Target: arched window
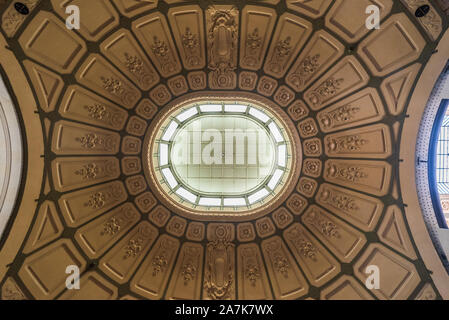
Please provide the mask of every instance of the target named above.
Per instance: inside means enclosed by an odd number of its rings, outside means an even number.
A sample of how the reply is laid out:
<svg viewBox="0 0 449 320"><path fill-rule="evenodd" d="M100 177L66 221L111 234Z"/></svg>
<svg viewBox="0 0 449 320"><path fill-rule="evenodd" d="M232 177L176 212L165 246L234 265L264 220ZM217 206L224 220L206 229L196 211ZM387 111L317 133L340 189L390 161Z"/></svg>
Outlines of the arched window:
<svg viewBox="0 0 449 320"><path fill-rule="evenodd" d="M447 254L449 247L447 239L449 235L448 225L449 213L449 124L449 68L448 64L437 81L429 98L427 105L423 106L424 112L420 125L416 147L416 185L420 204L425 222L430 235L436 248L440 255L445 266L449 271L449 262L447 258Z"/></svg>
<svg viewBox="0 0 449 320"><path fill-rule="evenodd" d="M447 223L449 220L449 116L448 112L449 100L443 99L440 104L436 117L434 125L434 129L431 138L429 157L429 166L430 188L435 208L436 208L436 217L441 228L448 228Z"/></svg>

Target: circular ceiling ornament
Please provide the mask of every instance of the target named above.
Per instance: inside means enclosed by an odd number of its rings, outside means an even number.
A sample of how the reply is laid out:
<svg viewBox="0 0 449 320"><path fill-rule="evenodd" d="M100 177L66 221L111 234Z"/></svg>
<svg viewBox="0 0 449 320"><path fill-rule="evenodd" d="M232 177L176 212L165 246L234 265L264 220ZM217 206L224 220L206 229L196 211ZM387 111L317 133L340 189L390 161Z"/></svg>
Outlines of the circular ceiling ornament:
<svg viewBox="0 0 449 320"><path fill-rule="evenodd" d="M299 176L301 159L301 145L294 125L285 113L273 103L257 95L237 93L209 93L191 95L173 102L148 130L146 141L147 150L144 154L147 174L154 192L170 207L182 215L187 215L192 219L209 220L232 217L238 220L252 218L270 212L270 208L285 200L284 195L292 191Z"/></svg>

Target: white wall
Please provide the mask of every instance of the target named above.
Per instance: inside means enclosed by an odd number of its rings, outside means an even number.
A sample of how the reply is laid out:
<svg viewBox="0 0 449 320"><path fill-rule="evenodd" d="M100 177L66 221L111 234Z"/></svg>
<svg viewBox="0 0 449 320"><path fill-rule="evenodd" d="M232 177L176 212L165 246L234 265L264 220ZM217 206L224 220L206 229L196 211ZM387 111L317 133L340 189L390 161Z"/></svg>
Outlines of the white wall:
<svg viewBox="0 0 449 320"><path fill-rule="evenodd" d="M21 179L23 155L22 146L22 141L18 119L14 106L3 81L0 76L0 238L3 233L14 207Z"/></svg>

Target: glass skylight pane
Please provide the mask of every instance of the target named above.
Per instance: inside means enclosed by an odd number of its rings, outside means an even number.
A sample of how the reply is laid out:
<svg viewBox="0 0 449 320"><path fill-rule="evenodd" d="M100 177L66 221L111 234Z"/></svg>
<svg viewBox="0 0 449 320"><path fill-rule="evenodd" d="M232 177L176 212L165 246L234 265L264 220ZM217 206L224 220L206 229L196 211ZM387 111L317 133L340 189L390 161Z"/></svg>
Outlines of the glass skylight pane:
<svg viewBox="0 0 449 320"><path fill-rule="evenodd" d="M273 122L271 122L268 126L275 139L277 143L283 142L284 140L284 139L277 125Z"/></svg>
<svg viewBox="0 0 449 320"><path fill-rule="evenodd" d="M169 125L164 134L162 138L162 140L166 141L170 141L173 137L174 133L175 133L177 128L178 128L178 124L174 121L172 121Z"/></svg>
<svg viewBox="0 0 449 320"><path fill-rule="evenodd" d="M199 203L199 205L206 206L221 206L221 199L219 198L200 198Z"/></svg>
<svg viewBox="0 0 449 320"><path fill-rule="evenodd" d="M160 144L159 152L160 166L164 166L168 164L168 145L163 143Z"/></svg>
<svg viewBox="0 0 449 320"><path fill-rule="evenodd" d="M225 105L225 112L241 113L245 113L247 109L247 106L241 105Z"/></svg>
<svg viewBox="0 0 449 320"><path fill-rule="evenodd" d="M272 191L275 188L282 177L284 171L277 169L273 175L271 179L268 184L268 186Z"/></svg>
<svg viewBox="0 0 449 320"><path fill-rule="evenodd" d="M222 105L201 105L200 108L201 112L205 113L212 112L222 112Z"/></svg>
<svg viewBox="0 0 449 320"><path fill-rule="evenodd" d="M288 129L284 127L283 122L262 105L251 104L239 99L234 101L204 100L197 102L192 102L181 109L174 110L162 120L152 141L153 161L149 161L161 190L181 207L190 209L195 208L203 214L212 215L218 214L215 210L242 212L258 208L276 197L282 187L293 162L290 158L292 148L288 133Z"/></svg>
<svg viewBox="0 0 449 320"><path fill-rule="evenodd" d="M286 145L280 145L278 148L278 165L282 167L284 167L286 166L287 158Z"/></svg>
<svg viewBox="0 0 449 320"><path fill-rule="evenodd" d="M179 120L177 121L183 122L188 119L189 119L195 115L198 114L198 111L196 107L193 107L183 112L176 117Z"/></svg>
<svg viewBox="0 0 449 320"><path fill-rule="evenodd" d="M224 206L245 206L246 204L246 202L244 198L224 198Z"/></svg>
<svg viewBox="0 0 449 320"><path fill-rule="evenodd" d="M163 175L170 187L172 189L178 185L178 184L172 172L169 168L164 168L166 169L162 169L162 173Z"/></svg>
<svg viewBox="0 0 449 320"><path fill-rule="evenodd" d="M249 114L253 116L258 119L264 123L265 123L270 119L269 116L262 112L256 109L252 108L250 108Z"/></svg>
<svg viewBox="0 0 449 320"><path fill-rule="evenodd" d="M176 190L176 193L183 198L191 202L191 203L195 203L197 198L197 196L185 189L181 187L180 188Z"/></svg>
<svg viewBox="0 0 449 320"><path fill-rule="evenodd" d="M252 204L257 202L263 199L264 198L269 195L269 191L266 189L262 189L252 195L248 197L249 203Z"/></svg>

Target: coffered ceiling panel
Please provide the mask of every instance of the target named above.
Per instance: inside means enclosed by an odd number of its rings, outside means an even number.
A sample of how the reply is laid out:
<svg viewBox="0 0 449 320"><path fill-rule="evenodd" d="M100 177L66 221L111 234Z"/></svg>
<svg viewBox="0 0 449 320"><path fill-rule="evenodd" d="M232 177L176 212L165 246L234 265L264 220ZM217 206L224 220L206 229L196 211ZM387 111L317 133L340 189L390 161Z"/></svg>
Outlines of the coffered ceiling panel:
<svg viewBox="0 0 449 320"><path fill-rule="evenodd" d="M30 58L34 59L38 62L60 73L65 74L72 72L75 66L87 51L85 43L78 35L69 32L64 24L53 14L41 10L36 17L32 20L30 28L25 31L21 36L19 42L24 50Z"/></svg>
<svg viewBox="0 0 449 320"><path fill-rule="evenodd" d="M120 130L124 127L129 114L125 110L88 90L76 85L67 88L65 95L62 100L59 112L63 117L71 120L80 121L87 124L114 130Z"/></svg>
<svg viewBox="0 0 449 320"><path fill-rule="evenodd" d="M308 1L294 0L286 0L287 6L291 9L308 16L312 18L317 18L323 15L331 3L331 0L312 0Z"/></svg>
<svg viewBox="0 0 449 320"><path fill-rule="evenodd" d="M167 77L179 73L181 70L181 66L175 47L174 42L171 36L168 24L165 17L161 14L155 13L148 16L142 17L134 22L132 27L133 31L143 46L145 51L149 56L162 76Z"/></svg>
<svg viewBox="0 0 449 320"><path fill-rule="evenodd" d="M299 264L312 285L318 287L326 283L337 275L341 270L340 263L299 223L295 223L284 232L284 236L288 245L291 249L294 255L296 260Z"/></svg>
<svg viewBox="0 0 449 320"><path fill-rule="evenodd" d="M297 16L291 14L285 13L279 19L275 33L268 54L264 68L264 71L268 74L278 78L284 76L294 59L303 47L306 41L312 33L312 26L310 22Z"/></svg>
<svg viewBox="0 0 449 320"><path fill-rule="evenodd" d="M36 89L36 94L38 98L40 104L45 111L49 112L53 111L56 107L57 101L62 92L64 85L63 81L60 75L57 74L30 61L23 61L24 65L30 77L31 81Z"/></svg>
<svg viewBox="0 0 449 320"><path fill-rule="evenodd" d="M106 280L96 272L87 272L80 280L85 284L82 289L75 291L70 291L65 293L57 299L66 300L90 300L94 299L107 300L113 300L117 299L118 291L116 287L112 285Z"/></svg>
<svg viewBox="0 0 449 320"><path fill-rule="evenodd" d="M262 65L275 24L277 16L274 9L255 6L246 6L242 15L242 26L241 31L242 33L240 45L241 50L240 57L240 64L242 68L253 70L258 70Z"/></svg>
<svg viewBox="0 0 449 320"><path fill-rule="evenodd" d="M353 43L358 41L370 31L366 26L366 11L368 6L373 5L378 6L380 13L380 20L383 20L391 11L393 4L393 0L364 0L356 1L336 0L330 11L326 16L326 26L343 38L347 43Z"/></svg>
<svg viewBox="0 0 449 320"><path fill-rule="evenodd" d="M272 283L273 292L276 299L294 299L304 296L308 290L308 285L303 275L298 266L294 261L293 257L288 250L283 240L279 236L274 237L263 241L261 245L265 259L267 262L268 273Z"/></svg>
<svg viewBox="0 0 449 320"><path fill-rule="evenodd" d="M67 224L71 226L78 226L89 220L111 209L126 200L126 192L123 183L118 181L108 183L82 190L64 194L59 200L59 204L62 213Z"/></svg>
<svg viewBox="0 0 449 320"><path fill-rule="evenodd" d="M205 48L206 47L204 33L204 19L203 10L198 6L184 6L170 9L168 17L173 31L184 66L188 70L205 68L204 67L206 63Z"/></svg>
<svg viewBox="0 0 449 320"><path fill-rule="evenodd" d="M51 0L51 2L55 11L62 19L66 19L67 15L66 13L67 7L74 5L78 7L83 16L80 20L80 27L79 32L89 41L97 41L106 33L119 25L119 16L110 1L104 0L94 1L92 4L82 0Z"/></svg>
<svg viewBox="0 0 449 320"><path fill-rule="evenodd" d="M121 14L122 14L128 17L132 17L140 13L153 9L157 7L159 1L157 0L147 0L143 1L137 0L113 0L113 1L117 7Z"/></svg>
<svg viewBox="0 0 449 320"><path fill-rule="evenodd" d="M203 273L203 267L204 249L202 245L197 243L187 242L183 244L178 257L176 266L174 268L174 272L175 276L171 278L166 297L168 299L201 299L201 294L202 282L199 275Z"/></svg>
<svg viewBox="0 0 449 320"><path fill-rule="evenodd" d="M314 80L320 76L326 69L337 61L344 54L344 46L339 41L323 30L320 30L315 33L294 64L286 79L287 83L295 89L296 91L301 92Z"/></svg>
<svg viewBox="0 0 449 320"><path fill-rule="evenodd" d="M334 284L323 290L321 295L321 299L326 300L371 300L373 299L368 293L365 288L360 285L355 279L349 276L343 276L333 283Z"/></svg>
<svg viewBox="0 0 449 320"><path fill-rule="evenodd" d="M351 96L333 104L327 108L319 112L317 117L320 127L323 132L333 132L338 130L345 129L355 126L377 122L378 120L382 119L385 114L385 110L380 96L374 88L368 88L359 91Z"/></svg>
<svg viewBox="0 0 449 320"><path fill-rule="evenodd" d="M116 65L126 75L143 90L148 90L159 82L160 78L152 65L129 30L121 29L103 42L101 45L101 49L104 55Z"/></svg>
<svg viewBox="0 0 449 320"><path fill-rule="evenodd" d="M399 14L388 19L383 25L383 29L373 33L361 42L358 51L359 54L367 64L374 75L385 75L417 59L421 53L425 44L425 41L417 29L406 16L405 14ZM397 50L385 50L384 42L397 44Z"/></svg>
<svg viewBox="0 0 449 320"><path fill-rule="evenodd" d="M382 284L380 284L381 289L374 292L375 295L380 299L405 299L406 296L410 295L410 290L416 287L417 281L418 281L416 271L414 266L406 260L389 249L380 244L371 244L365 252L360 261L356 263L354 267L356 277L362 280L366 280L366 274L361 270L364 270L368 264L376 265L387 273Z"/></svg>
<svg viewBox="0 0 449 320"><path fill-rule="evenodd" d="M22 267L19 271L19 275L22 281L26 282L28 289L39 299L51 299L57 296L60 291L66 286L66 270L67 266L74 265L78 266L80 271L84 271L86 266L86 262L82 257L70 240L62 239L50 245L47 250L40 252L29 257L24 263ZM48 272L48 270L53 270L56 272Z"/></svg>

